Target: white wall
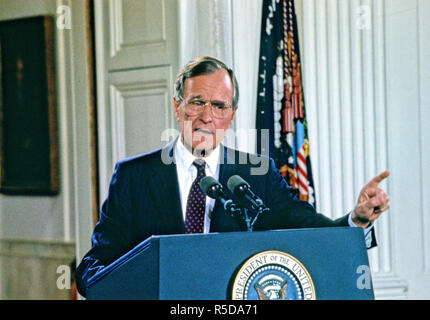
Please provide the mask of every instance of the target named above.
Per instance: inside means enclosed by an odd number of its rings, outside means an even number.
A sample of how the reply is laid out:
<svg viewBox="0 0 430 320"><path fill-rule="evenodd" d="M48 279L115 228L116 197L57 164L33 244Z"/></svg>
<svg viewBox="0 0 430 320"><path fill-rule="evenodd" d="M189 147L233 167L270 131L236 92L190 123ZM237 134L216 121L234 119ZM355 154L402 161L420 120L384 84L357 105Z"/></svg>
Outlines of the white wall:
<svg viewBox="0 0 430 320"><path fill-rule="evenodd" d="M72 238L72 232L69 226L66 227L66 223L64 214L63 205L64 198L62 192L60 195L52 197L24 196L12 196L0 194L0 238L19 238L32 239L36 238L63 239L67 236ZM12 1L2 0L0 3L0 20L6 20L30 16L48 14L55 14L56 10L56 3L53 1ZM62 158L60 167L64 169ZM63 129L60 123L59 131Z"/></svg>

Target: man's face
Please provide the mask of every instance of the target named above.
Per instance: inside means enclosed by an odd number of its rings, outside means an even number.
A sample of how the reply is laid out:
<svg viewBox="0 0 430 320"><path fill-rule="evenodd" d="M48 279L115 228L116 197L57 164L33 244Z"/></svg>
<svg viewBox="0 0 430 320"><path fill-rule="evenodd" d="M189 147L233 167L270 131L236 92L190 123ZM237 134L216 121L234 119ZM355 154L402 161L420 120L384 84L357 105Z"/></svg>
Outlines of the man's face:
<svg viewBox="0 0 430 320"><path fill-rule="evenodd" d="M182 101L179 103L174 97L173 101L175 116L180 126L182 143L194 154L199 154L204 150L207 156L213 149L217 147L224 137L226 131L231 125L234 119L236 110L229 110L226 116L221 119L215 118L212 113L210 105L206 105L203 112L197 115L191 115L187 114L186 106L187 102L197 99L205 102L209 101L213 103L222 103L231 106L232 104L234 88L227 70L222 69L210 74L201 75L186 79L184 85L184 92Z"/></svg>

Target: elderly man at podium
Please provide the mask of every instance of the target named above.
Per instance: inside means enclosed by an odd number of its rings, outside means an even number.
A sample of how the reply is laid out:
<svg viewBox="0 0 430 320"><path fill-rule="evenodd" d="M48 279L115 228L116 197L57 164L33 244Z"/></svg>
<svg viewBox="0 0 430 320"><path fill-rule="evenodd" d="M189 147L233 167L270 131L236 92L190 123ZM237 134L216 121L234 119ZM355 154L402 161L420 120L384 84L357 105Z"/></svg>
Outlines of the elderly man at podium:
<svg viewBox="0 0 430 320"><path fill-rule="evenodd" d="M78 291L85 297L87 280L99 270L112 262L152 235L242 231L249 230L249 224L226 203L227 198L238 204L249 203L248 217L255 218L259 204L266 208L252 226L256 230L350 226L363 228L368 249L375 246L374 222L390 205L389 196L377 185L390 174L387 170L375 177L362 188L353 211L334 221L319 213L308 203L297 199L296 194L281 175L273 160L267 157L243 153L223 146L221 142L235 117L239 98L238 84L234 72L219 60L209 57L198 57L190 62L179 72L175 85L175 96L173 100L174 113L180 127L180 135L165 147L150 153L123 160L117 163L111 181L108 196L101 209L101 215L92 236L92 247L82 260L76 271ZM219 201L208 196L201 190L201 182L206 177L212 177L216 183L210 186L218 188ZM267 173L255 174L256 163L267 161ZM231 190L223 189L227 184Z"/></svg>

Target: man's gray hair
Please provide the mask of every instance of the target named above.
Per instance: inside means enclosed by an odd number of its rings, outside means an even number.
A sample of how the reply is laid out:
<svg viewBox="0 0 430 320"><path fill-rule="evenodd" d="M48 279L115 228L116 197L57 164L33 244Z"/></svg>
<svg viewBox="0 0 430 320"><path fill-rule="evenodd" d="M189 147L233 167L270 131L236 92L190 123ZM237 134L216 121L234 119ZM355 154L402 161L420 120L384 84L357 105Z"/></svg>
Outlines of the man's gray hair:
<svg viewBox="0 0 430 320"><path fill-rule="evenodd" d="M179 104L182 101L185 87L184 89L186 79L194 77L200 75L210 74L222 69L227 71L233 84L234 89L232 105L235 109L238 103L239 97L239 92L238 83L233 70L228 67L223 62L212 57L206 56L201 56L197 57L186 64L180 71L177 76L175 84L175 97Z"/></svg>

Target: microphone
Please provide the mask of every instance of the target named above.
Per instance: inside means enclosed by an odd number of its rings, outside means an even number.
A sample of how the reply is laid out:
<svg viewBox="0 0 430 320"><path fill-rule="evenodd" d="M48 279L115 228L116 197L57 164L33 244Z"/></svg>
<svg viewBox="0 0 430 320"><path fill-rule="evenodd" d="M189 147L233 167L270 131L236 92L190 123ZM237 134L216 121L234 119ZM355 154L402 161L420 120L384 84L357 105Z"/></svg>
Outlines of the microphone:
<svg viewBox="0 0 430 320"><path fill-rule="evenodd" d="M221 202L225 210L231 214L235 214L237 210L236 206L233 201L226 196L222 186L217 180L210 176L207 176L202 179L200 183L200 187L204 193L208 196Z"/></svg>
<svg viewBox="0 0 430 320"><path fill-rule="evenodd" d="M262 200L251 191L250 186L247 182L238 175L234 175L229 178L227 185L230 191L239 198L244 199L249 203L254 210L258 211L267 209Z"/></svg>

